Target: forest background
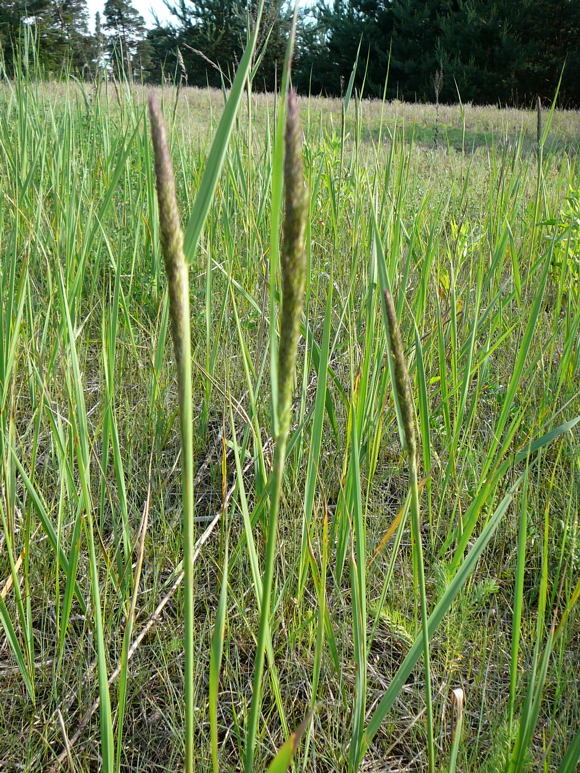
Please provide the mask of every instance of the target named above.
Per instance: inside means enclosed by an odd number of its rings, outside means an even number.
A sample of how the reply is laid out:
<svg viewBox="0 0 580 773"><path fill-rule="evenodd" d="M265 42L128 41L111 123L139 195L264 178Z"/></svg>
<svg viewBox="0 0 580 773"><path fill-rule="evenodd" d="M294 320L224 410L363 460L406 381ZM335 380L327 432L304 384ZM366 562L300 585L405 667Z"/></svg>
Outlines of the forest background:
<svg viewBox="0 0 580 773"><path fill-rule="evenodd" d="M330 96L342 95L360 51L354 85L362 96L420 102L492 104L530 107L538 97L551 99L562 74L559 103L563 107L578 107L580 102L580 2L572 0L336 0L332 3L320 2L300 9L293 80L298 92ZM243 0L163 0L168 13L149 27L128 0L106 0L103 13L91 20L86 0L2 0L0 7L0 52L6 74L12 78L19 58L16 54L25 37L33 42L34 64L42 78L53 79L72 73L84 79L127 76L134 81L158 84L168 80L191 86L226 86L240 59L252 21L255 2ZM292 16L291 4L266 0L266 21L262 28L259 67L252 83L255 90L274 91L279 78Z"/></svg>

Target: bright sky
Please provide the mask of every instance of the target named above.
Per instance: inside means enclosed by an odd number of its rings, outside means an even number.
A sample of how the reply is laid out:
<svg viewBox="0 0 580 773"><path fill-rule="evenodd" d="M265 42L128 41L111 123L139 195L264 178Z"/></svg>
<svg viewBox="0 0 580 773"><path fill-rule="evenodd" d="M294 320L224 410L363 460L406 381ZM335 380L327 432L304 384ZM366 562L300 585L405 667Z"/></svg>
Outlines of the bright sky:
<svg viewBox="0 0 580 773"><path fill-rule="evenodd" d="M167 20L171 17L162 0L131 0L131 4L143 17L147 26L153 26L154 22L152 11L157 14L160 20ZM94 28L94 16L97 11L103 14L103 9L105 4L105 0L88 0L87 4L88 6L90 21L89 26L92 31Z"/></svg>
<svg viewBox="0 0 580 773"><path fill-rule="evenodd" d="M164 0L131 0L131 4L143 17L147 26L150 27L154 25L153 11L158 16L161 21L171 20L176 22L176 19L170 15L163 1ZM94 17L97 10L103 15L103 10L106 0L87 0L87 4L89 12L89 28L94 32ZM312 0L299 0L299 4L303 7L312 4Z"/></svg>

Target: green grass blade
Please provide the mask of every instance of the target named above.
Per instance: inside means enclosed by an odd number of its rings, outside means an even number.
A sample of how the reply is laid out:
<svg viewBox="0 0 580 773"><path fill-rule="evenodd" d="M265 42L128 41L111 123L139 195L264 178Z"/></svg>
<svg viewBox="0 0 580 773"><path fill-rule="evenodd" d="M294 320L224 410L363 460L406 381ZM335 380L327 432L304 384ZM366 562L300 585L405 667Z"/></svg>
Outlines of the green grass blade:
<svg viewBox="0 0 580 773"><path fill-rule="evenodd" d="M300 741L310 722L312 712L310 712L299 726L292 734L279 750L267 769L267 773L285 773L290 767Z"/></svg>
<svg viewBox="0 0 580 773"><path fill-rule="evenodd" d="M521 476L505 496L489 520L454 576L442 597L429 617L427 634L428 638L432 637L457 596L468 579L481 555L487 546L506 512L521 481ZM390 686L381 699L374 711L368 724L365 736L365 747L370 744L401 691L411 672L422 654L424 633L422 633L413 645L393 678Z"/></svg>
<svg viewBox="0 0 580 773"><path fill-rule="evenodd" d="M35 703L35 694L33 682L30 675L25 656L12 623L4 598L0 594L0 621L3 627L8 641L16 659L20 673L32 702Z"/></svg>
<svg viewBox="0 0 580 773"><path fill-rule="evenodd" d="M580 761L580 729L574 737L567 750L558 768L557 773L576 773L578 764Z"/></svg>
<svg viewBox="0 0 580 773"><path fill-rule="evenodd" d="M211 645L209 679L209 711L212 757L212 768L214 773L218 773L219 768L218 747L218 720L217 716L219 681L222 657L227 607L228 570L228 547L226 543L222 572L222 577L220 595L216 614L216 618Z"/></svg>
<svg viewBox="0 0 580 773"><path fill-rule="evenodd" d="M230 93L212 143L193 209L189 217L184 234L184 252L186 261L191 263L195 256L200 238L215 194L219 178L225 159L229 143L242 97L244 85L249 75L258 35L263 8L265 0L260 0L257 11L255 25L251 33L235 76Z"/></svg>

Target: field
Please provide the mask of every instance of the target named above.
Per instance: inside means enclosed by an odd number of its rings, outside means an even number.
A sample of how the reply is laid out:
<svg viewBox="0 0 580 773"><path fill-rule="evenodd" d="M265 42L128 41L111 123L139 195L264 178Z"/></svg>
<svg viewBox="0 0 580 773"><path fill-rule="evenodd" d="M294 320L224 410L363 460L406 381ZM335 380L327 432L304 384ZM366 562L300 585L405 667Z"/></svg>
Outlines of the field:
<svg viewBox="0 0 580 773"><path fill-rule="evenodd" d="M349 101L300 98L304 167L310 198L306 237L307 276L287 459L282 483L270 623L253 769L264 770L290 734L306 718L293 769L308 771L426 771L431 743L438 771L574 771L580 750L578 585L580 258L579 113L543 109L539 145L535 111ZM181 454L178 400L146 97L141 88L22 81L0 85L0 664L0 771L178 771L185 755L184 625ZM274 464L272 400L280 300L279 264L271 258L281 212L275 207L277 102L273 96L244 95L219 183L190 270L196 542L193 590L193 750L196 770L240 771L246 747ZM167 124L183 222L187 224L224 103L220 91L156 89ZM403 338L418 431L420 532L412 529L413 478L397 424L382 290L390 285ZM429 625L433 728L429 726L421 630L421 543Z"/></svg>

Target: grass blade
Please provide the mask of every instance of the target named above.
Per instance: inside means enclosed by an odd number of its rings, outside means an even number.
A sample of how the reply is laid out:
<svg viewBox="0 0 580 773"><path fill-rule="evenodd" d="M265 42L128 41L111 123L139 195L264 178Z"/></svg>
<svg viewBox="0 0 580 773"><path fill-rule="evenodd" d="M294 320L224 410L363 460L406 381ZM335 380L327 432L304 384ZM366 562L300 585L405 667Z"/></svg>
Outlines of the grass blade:
<svg viewBox="0 0 580 773"><path fill-rule="evenodd" d="M255 25L251 33L235 77L217 129L211 147L193 209L189 217L185 230L183 248L186 261L191 263L195 256L201 235L213 200L240 104L242 98L244 85L251 69L253 55L256 45L265 0L260 0L257 9Z"/></svg>

